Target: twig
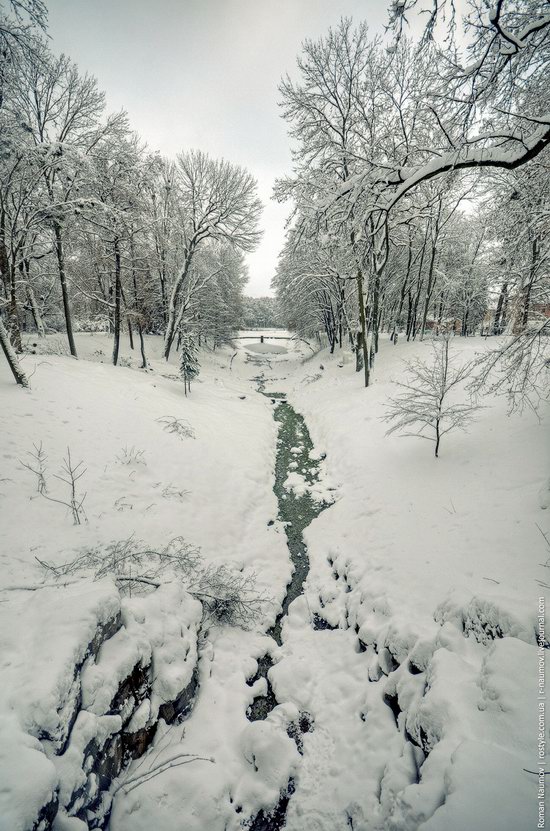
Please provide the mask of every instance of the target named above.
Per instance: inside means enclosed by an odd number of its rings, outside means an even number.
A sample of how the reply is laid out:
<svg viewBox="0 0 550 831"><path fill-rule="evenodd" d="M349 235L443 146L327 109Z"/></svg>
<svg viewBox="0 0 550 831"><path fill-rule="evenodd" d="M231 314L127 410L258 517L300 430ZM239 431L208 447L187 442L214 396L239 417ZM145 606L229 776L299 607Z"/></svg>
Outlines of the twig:
<svg viewBox="0 0 550 831"><path fill-rule="evenodd" d="M162 584L159 582L154 581L150 579L138 576L126 576L118 575L114 578L118 582L138 582L144 584L149 585L155 588L159 588Z"/></svg>
<svg viewBox="0 0 550 831"><path fill-rule="evenodd" d="M170 769L177 767L196 761L203 761L215 763L214 758L188 754L178 754L178 756L159 764L148 771L126 780L118 785L113 791L113 797L119 790L124 789L126 794L158 775Z"/></svg>
<svg viewBox="0 0 550 831"><path fill-rule="evenodd" d="M0 588L0 591L37 591L46 588L60 588L79 583L82 581L78 579L72 580L62 582L42 583L42 584L14 586L7 586Z"/></svg>

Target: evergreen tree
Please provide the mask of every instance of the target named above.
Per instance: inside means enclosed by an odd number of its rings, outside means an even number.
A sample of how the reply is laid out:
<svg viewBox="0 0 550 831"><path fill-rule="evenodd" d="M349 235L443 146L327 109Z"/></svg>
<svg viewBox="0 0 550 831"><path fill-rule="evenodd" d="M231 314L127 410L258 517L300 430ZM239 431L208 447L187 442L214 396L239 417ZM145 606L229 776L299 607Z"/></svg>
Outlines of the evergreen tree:
<svg viewBox="0 0 550 831"><path fill-rule="evenodd" d="M198 348L193 334L189 332L182 333L181 340L180 372L184 382L185 396L190 389L191 380L197 377L200 371L200 366L198 358Z"/></svg>

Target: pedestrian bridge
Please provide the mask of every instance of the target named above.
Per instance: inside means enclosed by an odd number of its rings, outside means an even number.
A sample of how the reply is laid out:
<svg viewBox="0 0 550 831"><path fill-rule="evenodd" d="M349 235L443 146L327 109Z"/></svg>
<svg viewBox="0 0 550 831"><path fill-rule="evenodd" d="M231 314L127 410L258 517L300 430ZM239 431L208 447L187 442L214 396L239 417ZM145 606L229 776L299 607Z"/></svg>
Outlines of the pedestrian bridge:
<svg viewBox="0 0 550 831"><path fill-rule="evenodd" d="M261 343L264 343L264 340L301 340L294 336L289 335L285 336L275 336L264 334L257 333L259 335L241 335L233 337L232 340L252 340L256 341L259 339Z"/></svg>

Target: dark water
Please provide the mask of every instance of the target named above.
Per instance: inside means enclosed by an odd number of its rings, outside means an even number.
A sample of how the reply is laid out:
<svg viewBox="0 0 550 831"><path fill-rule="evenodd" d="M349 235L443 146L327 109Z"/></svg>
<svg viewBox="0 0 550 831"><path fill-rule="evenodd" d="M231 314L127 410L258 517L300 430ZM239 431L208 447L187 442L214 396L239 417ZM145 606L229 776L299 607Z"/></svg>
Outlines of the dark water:
<svg viewBox="0 0 550 831"><path fill-rule="evenodd" d="M289 473L296 472L310 485L318 482L320 470L319 460L311 458L310 453L314 447L303 417L288 404L284 393L266 393L263 377L256 378L260 392L272 400L274 407L274 417L279 426L277 444L274 491L278 502L278 519L284 523L288 546L293 566L293 573L282 605L282 609L274 625L267 633L280 645L283 618L287 615L289 606L303 591L303 586L309 571L309 561L307 547L303 538L303 531L331 502L316 502L308 492L301 494L285 490L284 485ZM268 813L261 812L246 823L250 831L278 831L284 826L288 804L294 789L294 781L290 780L274 810ZM267 681L267 694L256 698L246 713L249 720L264 720L277 703L267 675L273 663L268 654L259 659L256 675L248 681L250 685L263 676ZM302 752L302 735L313 729L313 721L308 713L301 713L296 723L289 726L288 733L294 740L300 753Z"/></svg>
<svg viewBox="0 0 550 831"><path fill-rule="evenodd" d="M284 484L290 472L298 472L310 486L319 480L319 460L311 458L310 453L313 449L313 444L303 417L288 404L284 393L270 393L262 390L262 379L258 379L261 392L274 403L274 419L279 423L276 455L274 491L278 502L278 519L285 524L287 543L294 569L280 613L274 625L267 633L280 645L282 622L292 601L303 593L303 586L309 571L309 561L307 547L303 538L303 530L331 503L315 501L309 493L299 494L285 489ZM277 703L269 684L268 671L272 665L271 656L267 655L259 660L257 674L248 682L252 684L260 677L266 678L268 685L268 694L255 699L247 714L250 720L264 719Z"/></svg>
<svg viewBox="0 0 550 831"><path fill-rule="evenodd" d="M282 395L263 393L278 402L274 405L274 417L279 425L275 471L274 491L278 501L278 519L285 523L287 543L294 569L283 604L281 613L269 634L280 644L282 619L288 612L289 605L303 592L303 585L309 571L309 560L306 545L303 538L303 532L310 524L330 503L315 501L309 493L300 494L285 490L284 485L289 473L297 472L304 478L307 484L312 485L319 481L319 460L311 458L310 453L313 449L313 444L303 417L292 408Z"/></svg>

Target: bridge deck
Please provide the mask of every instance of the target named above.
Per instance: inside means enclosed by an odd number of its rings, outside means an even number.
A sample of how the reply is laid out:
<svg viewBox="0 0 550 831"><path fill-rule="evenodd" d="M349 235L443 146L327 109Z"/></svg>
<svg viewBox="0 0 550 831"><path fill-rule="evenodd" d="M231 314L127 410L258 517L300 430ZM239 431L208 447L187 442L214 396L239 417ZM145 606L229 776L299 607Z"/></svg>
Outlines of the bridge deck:
<svg viewBox="0 0 550 831"><path fill-rule="evenodd" d="M265 340L294 340L295 338L291 336L279 336L261 335L256 336L236 336L232 338L233 340L240 339L260 340L262 342Z"/></svg>

